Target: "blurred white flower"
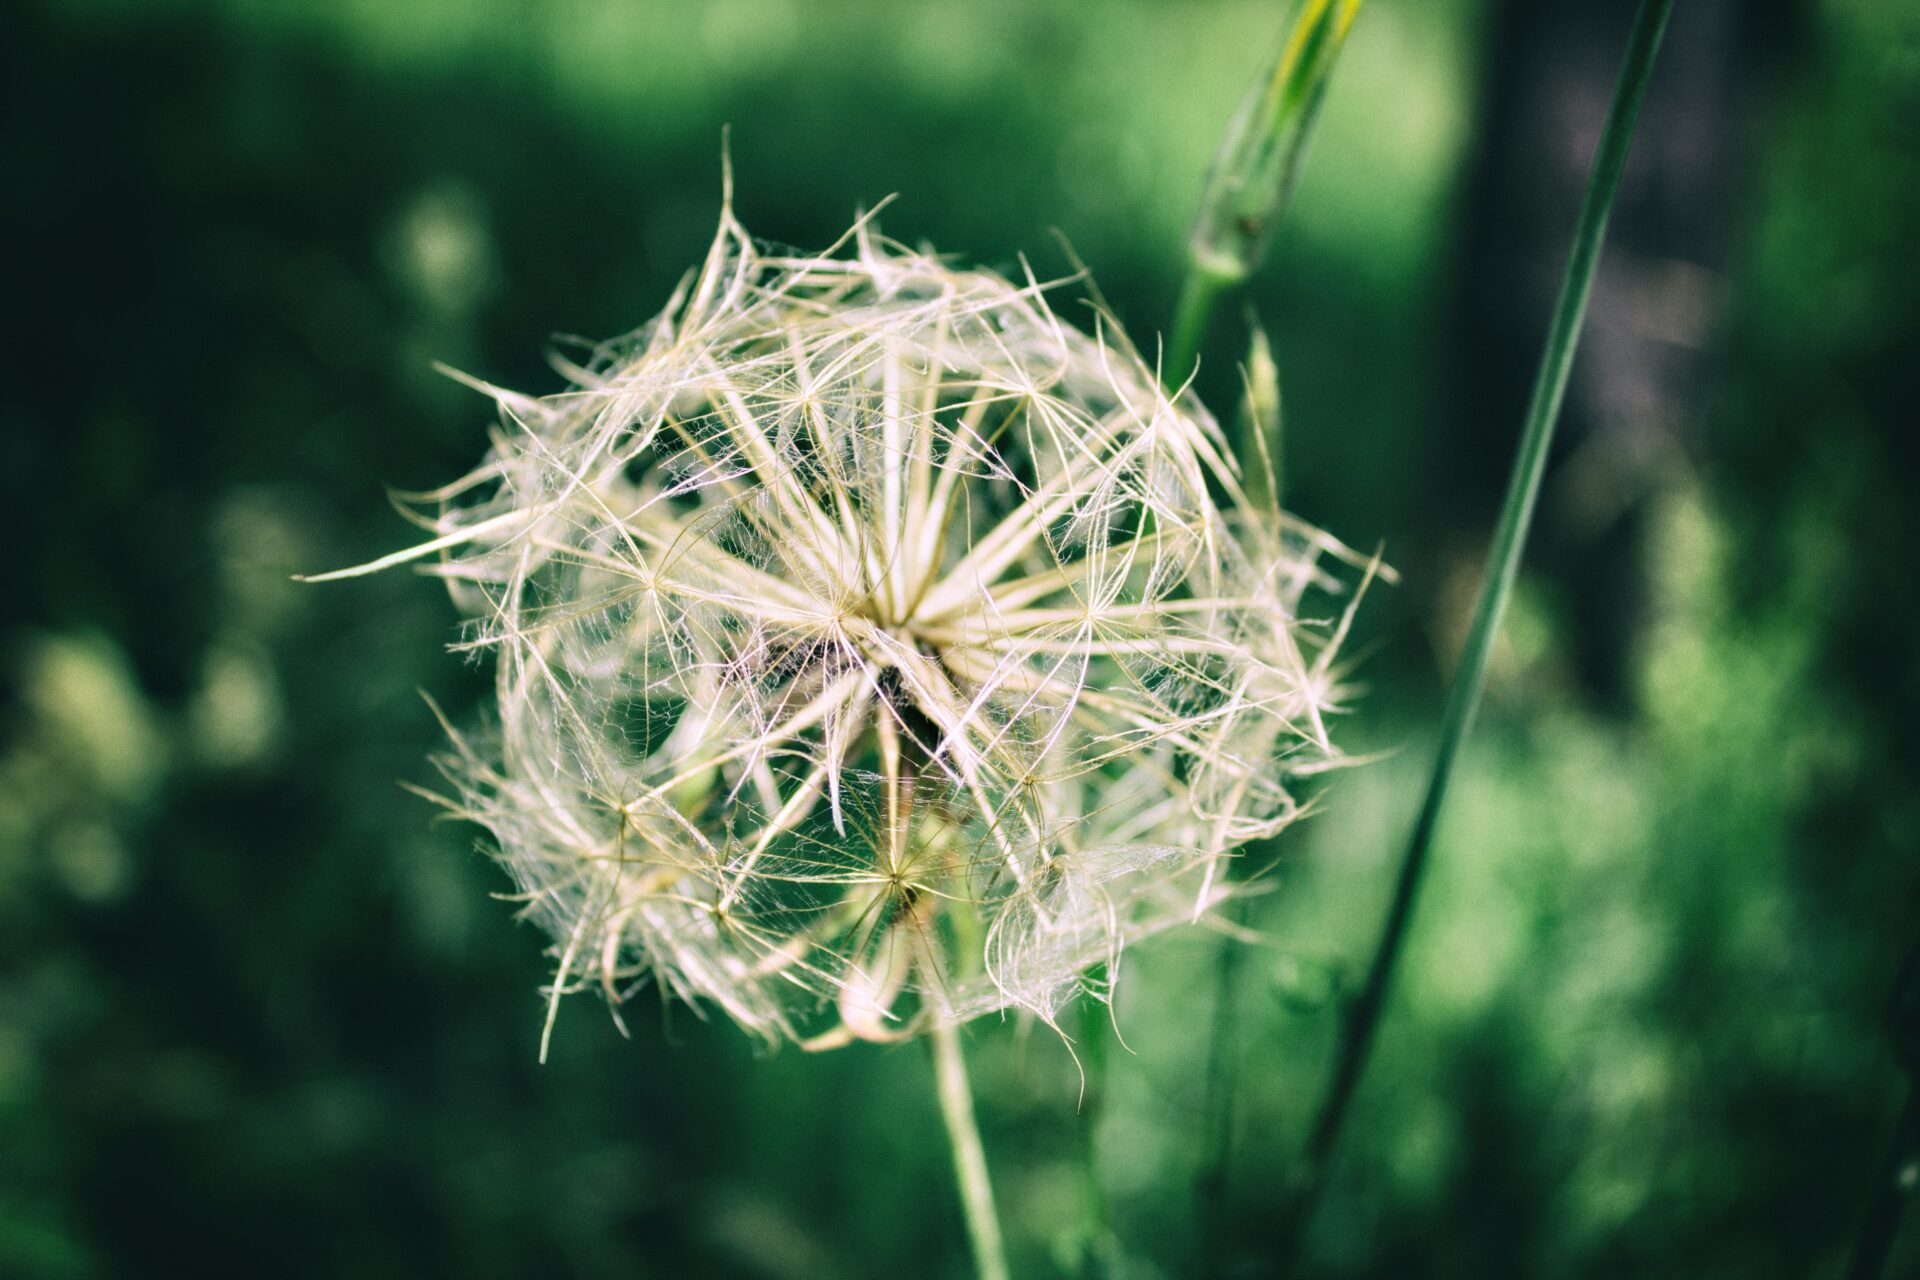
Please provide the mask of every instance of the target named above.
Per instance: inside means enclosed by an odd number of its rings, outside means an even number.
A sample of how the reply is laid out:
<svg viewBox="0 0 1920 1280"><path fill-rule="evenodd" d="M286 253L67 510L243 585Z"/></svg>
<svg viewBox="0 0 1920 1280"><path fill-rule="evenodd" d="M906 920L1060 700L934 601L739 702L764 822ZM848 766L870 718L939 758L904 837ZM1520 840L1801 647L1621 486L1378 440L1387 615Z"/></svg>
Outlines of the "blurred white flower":
<svg viewBox="0 0 1920 1280"><path fill-rule="evenodd" d="M1170 398L1109 319L1084 334L1059 319L1039 284L968 270L882 240L863 223L827 255L801 258L756 248L728 211L706 260L650 325L565 369L571 388L537 400L490 387L502 424L480 469L422 500L433 538L355 573L430 554L476 621L465 647L493 651L498 671L498 732L454 741L449 806L490 829L532 915L556 940L556 994L595 981L616 1004L641 979L721 1009L756 1034L823 1047L1019 1007L1050 1021L1093 965L1115 963L1124 942L1202 915L1228 892L1222 861L1297 817L1296 782L1340 761L1323 722L1335 699L1334 653L1351 609L1314 624L1301 616L1303 597L1339 589L1325 562L1354 559L1328 537L1275 511L1251 512L1213 420L1190 398Z"/></svg>

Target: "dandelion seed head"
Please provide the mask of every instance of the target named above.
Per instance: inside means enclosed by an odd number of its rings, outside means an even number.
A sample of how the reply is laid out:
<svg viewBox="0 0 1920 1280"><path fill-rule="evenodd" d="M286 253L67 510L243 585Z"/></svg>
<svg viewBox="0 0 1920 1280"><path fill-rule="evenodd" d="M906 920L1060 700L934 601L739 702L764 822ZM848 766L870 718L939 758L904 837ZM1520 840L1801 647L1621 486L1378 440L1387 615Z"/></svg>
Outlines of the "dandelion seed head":
<svg viewBox="0 0 1920 1280"><path fill-rule="evenodd" d="M1280 514L1249 511L1217 425L1190 396L1171 397L1109 318L1080 331L1055 314L1047 286L956 266L858 227L832 253L805 257L757 247L728 212L704 263L645 328L563 365L567 389L538 399L483 386L501 413L491 452L471 475L423 499L424 553L473 618L462 646L491 655L497 674L497 725L484 737L457 736L442 766L455 792L448 805L488 827L529 915L554 938L557 992L596 985L616 1002L646 980L767 1038L824 1047L1015 1008L1047 1020L1131 940L1201 917L1228 892L1225 860L1298 817L1297 786L1341 758L1328 737L1336 627L1302 612L1335 613L1352 556L1326 535Z"/></svg>

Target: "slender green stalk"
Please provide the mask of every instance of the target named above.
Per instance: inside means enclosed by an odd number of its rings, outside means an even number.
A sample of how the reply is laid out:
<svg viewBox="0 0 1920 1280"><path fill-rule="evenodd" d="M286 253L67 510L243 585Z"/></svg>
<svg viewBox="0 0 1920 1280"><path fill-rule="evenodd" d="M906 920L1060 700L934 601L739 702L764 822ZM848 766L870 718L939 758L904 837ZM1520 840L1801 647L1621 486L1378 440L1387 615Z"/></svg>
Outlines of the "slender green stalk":
<svg viewBox="0 0 1920 1280"><path fill-rule="evenodd" d="M952 1148L952 1152L978 1280L1009 1280L1001 1232L957 1027L939 1022L931 1033L938 1097Z"/></svg>
<svg viewBox="0 0 1920 1280"><path fill-rule="evenodd" d="M1097 1128L1105 1096L1112 1012L1109 1003L1084 994L1079 1001L1080 1036L1076 1051L1082 1078L1078 1151L1081 1180L1081 1255L1077 1274L1086 1278L1108 1274L1115 1243L1110 1207L1098 1161ZM1107 969L1101 964L1088 972L1087 983L1098 986L1107 982Z"/></svg>
<svg viewBox="0 0 1920 1280"><path fill-rule="evenodd" d="M1222 1271L1228 1218L1227 1194L1233 1146L1234 1104L1238 1086L1240 1047L1236 1011L1239 970L1244 943L1230 936L1220 938L1204 1099L1203 1154L1197 1168L1194 1184L1198 1232L1197 1253L1203 1275L1219 1275ZM1237 901L1231 900L1221 908L1229 920L1237 923Z"/></svg>
<svg viewBox="0 0 1920 1280"><path fill-rule="evenodd" d="M1161 376L1168 387L1177 388L1193 372L1216 305L1221 295L1239 283L1240 277L1209 270L1195 262L1190 268L1183 282L1162 363Z"/></svg>
<svg viewBox="0 0 1920 1280"><path fill-rule="evenodd" d="M1241 1054L1236 1001L1243 942L1230 933L1219 940L1205 1087L1201 1154L1194 1180L1198 1258L1204 1276L1222 1272L1235 1106L1239 1085ZM1246 387L1237 419L1236 450L1249 505L1277 523L1284 475L1281 397L1278 374L1266 333L1256 322L1253 326L1246 368ZM1244 913L1244 899L1231 896L1219 910L1229 926L1238 926ZM1235 858L1224 870L1229 878L1243 862Z"/></svg>
<svg viewBox="0 0 1920 1280"><path fill-rule="evenodd" d="M1517 571L1559 414L1612 204L1618 189L1636 118L1673 0L1641 0L1600 142L1538 371L1485 575L1461 660L1450 689L1434 765L1365 982L1344 1022L1335 1069L1305 1147L1299 1186L1283 1222L1283 1249L1294 1249L1317 1201L1354 1093L1364 1071L1406 933L1454 767L1482 689L1489 656Z"/></svg>
<svg viewBox="0 0 1920 1280"><path fill-rule="evenodd" d="M1209 174L1188 243L1188 265L1162 365L1162 379L1170 388L1179 386L1190 376L1220 296L1246 279L1256 267L1299 178L1325 88L1362 0L1299 0L1276 63L1254 85L1228 127Z"/></svg>

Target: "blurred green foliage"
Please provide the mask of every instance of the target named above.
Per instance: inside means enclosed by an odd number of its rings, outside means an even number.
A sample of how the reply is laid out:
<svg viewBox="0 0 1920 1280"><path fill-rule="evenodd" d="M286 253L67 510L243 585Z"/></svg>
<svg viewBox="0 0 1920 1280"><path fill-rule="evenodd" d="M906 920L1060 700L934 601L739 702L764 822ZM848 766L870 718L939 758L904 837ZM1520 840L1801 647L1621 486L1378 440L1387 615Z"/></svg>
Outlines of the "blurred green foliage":
<svg viewBox="0 0 1920 1280"><path fill-rule="evenodd" d="M818 247L889 192L888 231L994 265L1068 271L1058 228L1141 339L1164 324L1205 162L1278 22L1272 6L1247 3L788 2L75 0L10 5L0 24L6 311L0 703L0 1275L957 1276L965 1254L921 1047L754 1058L744 1037L680 1009L630 1009L628 1043L588 997L564 1006L552 1063L535 1065L542 941L490 898L504 878L396 782L422 779L439 734L416 689L471 718L487 680L443 652L457 621L442 592L403 573L318 589L287 578L385 551L405 535L380 493L455 476L483 449L484 408L429 361L538 391L550 333L613 334L646 320L706 241L717 206L720 127L730 123L742 220L762 237ZM1586 580L1552 556L1523 580L1381 1043L1309 1255L1317 1275L1813 1275L1843 1256L1898 1097L1881 1011L1914 924L1920 752L1914 407L1920 404L1920 44L1900 6L1833 0L1801 9L1791 49L1743 63L1738 167L1722 201L1698 387L1646 422L1604 496L1639 519L1623 699L1598 695L1571 656ZM1484 526L1492 517L1436 481L1455 459L1504 453L1519 401L1437 411L1475 350L1452 316L1500 5L1377 2L1355 29L1273 262L1251 290L1286 386L1289 503L1406 570L1361 619L1376 644L1346 742L1387 759L1338 777L1247 917L1260 934L1230 995L1244 1050L1225 1203L1203 1218L1194 1201L1217 939L1200 931L1129 953L1095 1145L1128 1275L1267 1272L1271 1210L1328 1060L1336 995L1362 964L1413 804ZM982 1024L971 1038L987 1140L1023 1275L1082 1270L1075 1065L1045 1029ZM1199 386L1230 409L1245 328L1220 324ZM1585 499L1572 482L1549 491L1546 520ZM1609 449L1621 439L1594 432L1564 470ZM1655 96L1642 129L1685 129Z"/></svg>

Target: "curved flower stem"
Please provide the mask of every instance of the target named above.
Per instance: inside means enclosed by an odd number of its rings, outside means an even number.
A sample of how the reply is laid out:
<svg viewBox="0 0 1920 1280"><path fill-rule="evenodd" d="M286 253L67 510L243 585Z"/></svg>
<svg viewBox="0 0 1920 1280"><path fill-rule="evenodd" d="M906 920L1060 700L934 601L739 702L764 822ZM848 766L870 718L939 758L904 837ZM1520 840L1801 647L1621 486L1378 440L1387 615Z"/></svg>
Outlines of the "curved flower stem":
<svg viewBox="0 0 1920 1280"><path fill-rule="evenodd" d="M980 1280L1009 1280L1002 1235L994 1200L957 1026L942 1022L935 1025L931 1032L938 1097L951 1145L977 1275Z"/></svg>
<svg viewBox="0 0 1920 1280"><path fill-rule="evenodd" d="M1314 1210L1355 1090L1366 1067L1459 750L1467 735L1501 617L1515 579L1561 407L1611 207L1620 182L1637 114L1673 0L1641 0L1596 154L1571 251L1536 378L1482 586L1460 663L1450 688L1434 765L1365 982L1344 1022L1336 1067L1307 1141L1297 1193L1283 1220L1283 1251L1291 1252Z"/></svg>

